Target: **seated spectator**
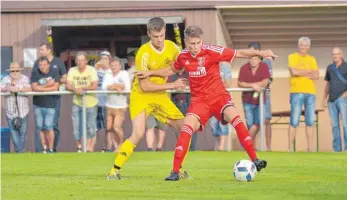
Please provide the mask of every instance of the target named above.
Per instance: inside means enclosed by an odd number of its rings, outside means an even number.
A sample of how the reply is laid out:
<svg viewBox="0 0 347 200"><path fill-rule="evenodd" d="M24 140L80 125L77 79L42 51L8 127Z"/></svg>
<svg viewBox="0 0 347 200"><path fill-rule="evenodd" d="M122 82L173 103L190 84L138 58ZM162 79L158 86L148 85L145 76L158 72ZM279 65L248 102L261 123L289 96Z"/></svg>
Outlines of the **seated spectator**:
<svg viewBox="0 0 347 200"><path fill-rule="evenodd" d="M58 95L46 95L44 96L34 96L33 99L34 109L36 124L36 130L40 131L40 137L43 148L43 153L53 153L54 143L54 129L55 123L54 118L56 110L56 106L58 102ZM59 89L60 81L60 75L58 69L50 67L48 58L44 57L40 57L38 60L39 67L34 69L33 69L31 77L32 90L36 92L45 92L56 91Z"/></svg>
<svg viewBox="0 0 347 200"><path fill-rule="evenodd" d="M156 151L162 151L163 146L165 138L165 131L167 127L167 126L156 119L155 119L153 115L149 115L147 118L146 124L147 132L146 130L146 135L147 151L152 151L154 150L155 132L156 128L158 131L157 144Z"/></svg>
<svg viewBox="0 0 347 200"><path fill-rule="evenodd" d="M102 151L104 152L112 147L112 144L111 137L106 130L106 104L107 94L95 94L98 99L98 110L96 122L96 127L97 127L96 131L99 132L103 130L105 130L105 143L104 143ZM100 61L95 64L96 72L97 70L98 80L98 90L102 90L102 86L104 78L106 74L112 74L110 67L111 54L107 51L102 51L100 54Z"/></svg>
<svg viewBox="0 0 347 200"><path fill-rule="evenodd" d="M328 105L331 122L333 138L332 145L334 152L341 152L342 150L340 124L341 119L344 135L344 151L347 152L347 63L343 59L343 53L341 49L336 47L332 50L333 63L328 66L325 77L326 82L323 99L323 106L325 109Z"/></svg>
<svg viewBox="0 0 347 200"><path fill-rule="evenodd" d="M5 96L6 114L8 125L11 132L11 136L14 146L16 152L20 153L24 152L27 134L28 117L29 109L29 101L27 96L18 96L13 95L9 96ZM5 76L1 81L1 92L9 92L13 93L22 92L26 92L31 91L31 88L29 78L21 73L22 69L17 62L11 62L9 70L8 68L9 75ZM13 120L18 117L22 118L22 123L20 127L16 128L13 125Z"/></svg>
<svg viewBox="0 0 347 200"><path fill-rule="evenodd" d="M97 73L94 67L87 65L87 54L84 52L78 52L76 56L76 60L77 66L71 68L68 73L67 80L66 89L71 91L75 93L72 108L72 112L73 132L75 143L76 141L77 152L82 152L82 145L81 141L82 135L82 106L83 108L82 95L87 91L96 90L98 86L98 80ZM93 139L96 135L96 125L97 107L98 101L95 95L89 94L85 95L86 115L87 137L87 152L93 152L95 143Z"/></svg>
<svg viewBox="0 0 347 200"><path fill-rule="evenodd" d="M245 116L246 123L253 141L255 141L257 134L259 130L260 121L259 104L259 92L269 84L270 79L270 75L268 67L264 62L261 62L261 58L257 56L250 58L249 63L242 66L239 72L238 82L238 86L242 88L253 88L254 92L242 92L242 99ZM266 101L266 96L264 92L264 98Z"/></svg>
<svg viewBox="0 0 347 200"><path fill-rule="evenodd" d="M212 129L212 135L216 137L216 150L221 151L225 151L225 146L228 135L231 130L229 130L229 126L228 124L224 125L214 117L213 116L210 120L210 125ZM226 88L230 88L232 80L231 81L232 76L231 74L230 63L226 62L220 62L219 64L220 72L223 82Z"/></svg>
<svg viewBox="0 0 347 200"><path fill-rule="evenodd" d="M298 41L298 52L293 53L288 56L288 64L291 77L290 80L290 97L291 111L289 131L289 148L288 146L290 152L294 151L294 143L296 135L296 130L299 124L303 105L305 109L305 119L307 142L307 151L313 151L314 131L313 127L315 115L316 94L316 90L314 80L319 79L319 73L316 61L314 57L308 54L308 50L310 49L311 42L308 37L301 37Z"/></svg>
<svg viewBox="0 0 347 200"><path fill-rule="evenodd" d="M109 94L107 98L106 104L107 114L107 131L110 136L112 142L116 151L117 151L120 146L123 142L124 138L123 128L122 128L127 107L128 107L127 98L127 94ZM128 73L124 70L121 70L121 65L119 57L114 57L111 61L111 68L112 74L106 74L103 81L102 88L104 90L108 90L120 92L125 90L129 92L131 87ZM108 147L105 151L110 151L112 147Z"/></svg>
<svg viewBox="0 0 347 200"><path fill-rule="evenodd" d="M271 76L269 84L266 88L265 93L266 91L266 96L264 109L265 117L265 134L267 151L271 151L271 143L272 133L271 120L272 116L271 105L271 100L270 85L272 82L272 75L273 75L272 71L272 67L271 60L266 58L261 58L262 61L268 65L269 71L269 72ZM261 47L259 42L250 42L248 46L249 48L257 50L261 50Z"/></svg>

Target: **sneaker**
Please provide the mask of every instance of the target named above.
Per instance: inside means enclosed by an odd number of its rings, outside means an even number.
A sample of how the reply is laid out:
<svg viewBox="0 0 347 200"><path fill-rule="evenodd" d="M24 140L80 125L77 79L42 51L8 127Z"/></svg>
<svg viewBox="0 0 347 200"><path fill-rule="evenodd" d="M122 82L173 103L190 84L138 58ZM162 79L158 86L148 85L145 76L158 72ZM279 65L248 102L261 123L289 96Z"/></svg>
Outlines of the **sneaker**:
<svg viewBox="0 0 347 200"><path fill-rule="evenodd" d="M55 153L54 150L48 150L47 153L52 154L50 153Z"/></svg>
<svg viewBox="0 0 347 200"><path fill-rule="evenodd" d="M80 148L78 148L77 151L78 153L82 153L82 149Z"/></svg>
<svg viewBox="0 0 347 200"><path fill-rule="evenodd" d="M254 163L256 167L258 172L262 171L261 170L261 169L266 168L267 164L267 161L263 160L262 160L257 159L252 162Z"/></svg>
<svg viewBox="0 0 347 200"><path fill-rule="evenodd" d="M115 171L113 172L108 175L107 175L106 179L109 180L122 180L122 178L119 171Z"/></svg>
<svg viewBox="0 0 347 200"><path fill-rule="evenodd" d="M45 150L42 151L43 154L47 154L47 151Z"/></svg>
<svg viewBox="0 0 347 200"><path fill-rule="evenodd" d="M171 172L170 176L166 177L165 180L166 181L178 181L180 179L180 175L176 172Z"/></svg>

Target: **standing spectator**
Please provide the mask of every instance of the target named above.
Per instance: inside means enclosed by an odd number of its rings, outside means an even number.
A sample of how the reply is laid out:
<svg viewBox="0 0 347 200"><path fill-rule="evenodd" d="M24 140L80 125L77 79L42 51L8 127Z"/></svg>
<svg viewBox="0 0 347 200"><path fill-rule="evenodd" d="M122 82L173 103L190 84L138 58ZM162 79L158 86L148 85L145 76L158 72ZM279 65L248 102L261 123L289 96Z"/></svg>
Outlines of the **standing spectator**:
<svg viewBox="0 0 347 200"><path fill-rule="evenodd" d="M109 94L107 98L106 106L107 110L107 131L110 138L111 146L107 147L106 151L111 151L112 142L116 150L122 144L124 139L124 135L122 125L123 127L124 117L125 113L128 106L127 99L127 95L121 94ZM111 61L111 66L112 74L106 74L103 81L102 88L104 90L108 90L120 92L124 91L130 91L131 86L128 73L124 70L121 70L121 65L119 57L114 57Z"/></svg>
<svg viewBox="0 0 347 200"><path fill-rule="evenodd" d="M245 116L246 123L253 141L255 141L256 136L259 130L260 121L259 104L259 92L269 84L270 79L270 75L268 67L264 62L261 62L261 57L257 56L253 56L255 57L250 58L249 63L242 66L239 73L238 82L238 86L242 88L253 88L254 92L242 92L242 99ZM264 93L264 98L266 102L266 96Z"/></svg>
<svg viewBox="0 0 347 200"><path fill-rule="evenodd" d="M8 125L11 131L11 136L14 146L16 152L24 152L27 133L28 118L29 108L29 101L27 96L18 96L13 95L9 96L5 96L6 114ZM12 62L9 69L6 71L9 71L9 75L5 76L1 81L1 92L9 92L13 93L22 92L26 92L31 91L31 88L29 78L21 73L22 69L17 62ZM22 123L18 131L13 125L13 120L18 117L22 118Z"/></svg>
<svg viewBox="0 0 347 200"><path fill-rule="evenodd" d="M294 143L296 135L296 128L298 127L303 104L305 108L305 118L307 141L307 151L313 151L313 137L314 133L313 126L315 114L316 90L314 80L319 79L319 73L316 61L314 57L308 54L308 50L310 49L311 43L310 39L307 37L301 37L298 41L298 52L293 53L288 56L288 60L289 70L291 75L290 82L290 97L291 111L289 131L289 151L294 151Z"/></svg>
<svg viewBox="0 0 347 200"><path fill-rule="evenodd" d="M172 93L171 95L171 99L177 107L182 113L184 116L187 113L189 105L190 105L191 97L190 93ZM168 78L168 82L173 82L180 78L187 78L187 75L185 71L183 73L179 74L175 74L169 77ZM198 135L195 131L192 136L189 151L195 151L196 148L197 136Z"/></svg>
<svg viewBox="0 0 347 200"><path fill-rule="evenodd" d="M41 143L43 147L43 153L53 153L54 141L54 119L56 110L56 106L58 101L57 95L47 95L43 96L34 96L33 99L34 109L36 124L36 130L40 131L40 135ZM60 79L60 75L58 69L50 67L48 57L40 57L38 60L39 68L33 69L31 77L32 90L36 92L45 92L56 91L59 89Z"/></svg>
<svg viewBox="0 0 347 200"><path fill-rule="evenodd" d="M76 142L77 152L82 152L81 136L82 138L82 108L83 104L82 99L82 95L87 91L96 90L98 86L98 80L97 73L94 67L87 65L87 54L84 52L78 52L76 56L76 60L77 66L71 68L68 73L67 80L66 88L71 91L75 93L72 108L72 113L73 131L75 142ZM95 95L89 94L85 98L86 111L87 141L87 151L91 152L94 151L94 145L93 139L96 133L96 123L97 107L98 101Z"/></svg>
<svg viewBox="0 0 347 200"><path fill-rule="evenodd" d="M130 80L132 84L134 77L134 72L136 71L135 60L135 54L132 52L127 55L128 64L127 62L128 68L129 69L126 69L129 74Z"/></svg>
<svg viewBox="0 0 347 200"><path fill-rule="evenodd" d="M332 52L333 63L328 66L327 71L325 77L326 82L325 87L323 99L323 106L324 108L328 106L331 120L332 131L333 135L333 141L332 143L334 152L341 152L342 150L341 140L340 123L340 116L341 120L344 134L344 151L347 152L347 63L343 59L343 51L339 48L335 47Z"/></svg>
<svg viewBox="0 0 347 200"><path fill-rule="evenodd" d="M262 61L268 65L270 76L270 80L268 85L265 90L266 97L265 102L264 108L265 116L265 131L266 143L267 151L271 151L271 143L272 133L271 120L272 116L271 107L271 99L270 84L272 83L273 77L272 67L271 60L266 58L261 58ZM257 50L261 50L261 47L259 42L250 42L248 46L249 48Z"/></svg>
<svg viewBox="0 0 347 200"><path fill-rule="evenodd" d="M98 99L98 105L96 123L96 127L97 127L96 131L98 132L102 130L105 130L105 143L102 150L104 152L112 147L112 142L111 137L106 130L106 104L107 94L96 94L96 95ZM96 63L95 67L96 67L98 78L98 90L102 90L102 86L104 78L106 74L112 74L110 67L111 56L110 52L106 51L102 51L100 54L100 61Z"/></svg>
<svg viewBox="0 0 347 200"><path fill-rule="evenodd" d="M39 52L40 56L48 57L50 67L58 70L60 77L60 84L61 88L64 88L64 84L66 83L66 68L62 60L61 60L53 55L53 48L51 43L47 42L40 44L40 47ZM54 146L53 150L56 152L60 136L59 123L60 114L60 110L61 96L58 95L54 97L57 98L57 101L55 109L54 124ZM37 152L41 152L42 150L42 146L39 139L39 132L40 131L36 130L35 141L36 150ZM35 63L33 68L35 69L39 68L39 63L38 59Z"/></svg>
<svg viewBox="0 0 347 200"><path fill-rule="evenodd" d="M165 136L166 124L161 123L160 121L156 119L153 115L149 115L147 118L146 125L147 130L146 132L146 136L147 150L149 151L153 151L155 136L155 131L157 128L158 132L157 145L156 151L162 151L163 143L164 145Z"/></svg>
<svg viewBox="0 0 347 200"><path fill-rule="evenodd" d="M216 137L216 143L217 141L216 150L220 151L224 151L225 149L225 143L228 135L230 131L229 130L229 126L228 124L224 125L220 122L214 117L213 116L210 120L210 125L212 129L212 135ZM229 63L227 62L220 62L219 65L220 70L220 74L222 78L222 80L226 88L230 88L232 82L231 78L232 78L230 67L231 67Z"/></svg>

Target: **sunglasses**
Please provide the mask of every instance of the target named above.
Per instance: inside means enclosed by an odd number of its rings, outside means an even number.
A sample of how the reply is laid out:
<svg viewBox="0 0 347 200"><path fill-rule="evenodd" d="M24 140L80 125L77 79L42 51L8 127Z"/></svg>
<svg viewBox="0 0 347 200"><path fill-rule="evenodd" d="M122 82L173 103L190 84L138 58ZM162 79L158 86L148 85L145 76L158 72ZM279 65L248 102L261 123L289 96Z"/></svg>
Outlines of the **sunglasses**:
<svg viewBox="0 0 347 200"><path fill-rule="evenodd" d="M10 73L19 72L19 70L15 71L11 71Z"/></svg>

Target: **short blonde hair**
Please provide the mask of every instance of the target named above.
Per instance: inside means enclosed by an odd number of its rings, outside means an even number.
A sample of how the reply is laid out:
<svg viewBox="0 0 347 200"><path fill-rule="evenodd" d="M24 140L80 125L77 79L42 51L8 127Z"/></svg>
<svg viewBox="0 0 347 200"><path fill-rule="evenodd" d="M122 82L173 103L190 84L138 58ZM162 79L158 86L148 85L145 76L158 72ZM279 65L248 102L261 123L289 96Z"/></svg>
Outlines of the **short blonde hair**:
<svg viewBox="0 0 347 200"><path fill-rule="evenodd" d="M150 19L147 24L147 28L148 32L155 31L161 31L166 26L165 22L162 18L158 17L154 17Z"/></svg>
<svg viewBox="0 0 347 200"><path fill-rule="evenodd" d="M188 37L201 37L203 35L203 31L200 27L196 25L191 25L193 26L189 26L184 32L184 36L185 38Z"/></svg>

